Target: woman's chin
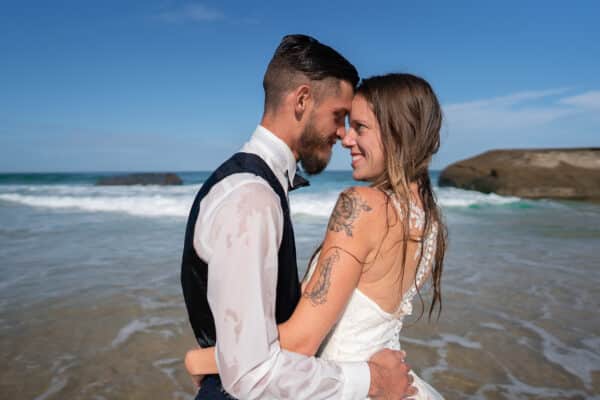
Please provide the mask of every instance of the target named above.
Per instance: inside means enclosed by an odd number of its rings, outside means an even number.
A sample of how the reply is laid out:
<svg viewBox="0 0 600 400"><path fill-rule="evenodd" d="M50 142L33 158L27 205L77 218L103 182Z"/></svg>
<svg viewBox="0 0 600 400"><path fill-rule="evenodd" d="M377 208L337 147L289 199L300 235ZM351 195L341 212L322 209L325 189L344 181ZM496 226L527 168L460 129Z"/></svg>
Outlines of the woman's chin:
<svg viewBox="0 0 600 400"><path fill-rule="evenodd" d="M353 169L353 173L352 176L354 180L361 181L365 181L366 179L360 171L361 170Z"/></svg>

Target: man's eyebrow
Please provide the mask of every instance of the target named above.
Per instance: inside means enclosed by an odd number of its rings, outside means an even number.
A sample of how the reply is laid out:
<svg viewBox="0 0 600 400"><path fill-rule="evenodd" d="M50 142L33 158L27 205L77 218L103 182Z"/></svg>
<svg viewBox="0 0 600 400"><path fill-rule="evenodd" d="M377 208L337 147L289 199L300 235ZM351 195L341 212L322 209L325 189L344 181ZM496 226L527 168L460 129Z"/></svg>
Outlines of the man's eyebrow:
<svg viewBox="0 0 600 400"><path fill-rule="evenodd" d="M349 114L350 110L344 107L340 108L339 108L334 111L335 114L339 114L344 115Z"/></svg>

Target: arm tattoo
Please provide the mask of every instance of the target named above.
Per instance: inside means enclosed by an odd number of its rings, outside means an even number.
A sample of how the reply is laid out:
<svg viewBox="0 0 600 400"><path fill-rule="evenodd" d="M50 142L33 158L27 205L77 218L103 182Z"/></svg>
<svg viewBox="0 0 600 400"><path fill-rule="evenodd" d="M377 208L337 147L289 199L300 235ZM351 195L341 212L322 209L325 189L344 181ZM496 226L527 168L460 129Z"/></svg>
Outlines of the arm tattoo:
<svg viewBox="0 0 600 400"><path fill-rule="evenodd" d="M371 211L372 209L360 196L356 189L352 188L344 192L342 192L337 202L329 221L328 230L338 232L344 230L347 236L352 237L353 225L354 222L362 211Z"/></svg>
<svg viewBox="0 0 600 400"><path fill-rule="evenodd" d="M324 304L327 300L327 294L330 287L331 277L331 273L334 263L338 262L340 257L337 248L333 253L326 258L323 262L320 269L318 279L316 283L312 288L308 288L303 294L304 297L308 298L313 306Z"/></svg>

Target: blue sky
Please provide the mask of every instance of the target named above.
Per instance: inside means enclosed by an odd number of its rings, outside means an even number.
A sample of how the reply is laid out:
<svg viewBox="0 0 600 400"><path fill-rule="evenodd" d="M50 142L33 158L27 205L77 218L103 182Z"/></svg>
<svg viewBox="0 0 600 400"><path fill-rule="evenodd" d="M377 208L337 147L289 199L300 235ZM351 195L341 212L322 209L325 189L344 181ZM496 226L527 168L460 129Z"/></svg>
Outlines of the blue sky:
<svg viewBox="0 0 600 400"><path fill-rule="evenodd" d="M403 1L251 2L144 1L114 1L2 2L0 16L0 171L123 171L206 170L214 168L248 138L261 117L263 97L261 82L265 67L281 37L289 33L307 33L337 49L357 66L361 76L400 71L421 75L431 83L443 105L445 117L442 148L434 160L434 169L492 148L600 146L600 4L593 2L528 1L524 2L428 2L421 5ZM349 155L338 145L330 169L349 169Z"/></svg>

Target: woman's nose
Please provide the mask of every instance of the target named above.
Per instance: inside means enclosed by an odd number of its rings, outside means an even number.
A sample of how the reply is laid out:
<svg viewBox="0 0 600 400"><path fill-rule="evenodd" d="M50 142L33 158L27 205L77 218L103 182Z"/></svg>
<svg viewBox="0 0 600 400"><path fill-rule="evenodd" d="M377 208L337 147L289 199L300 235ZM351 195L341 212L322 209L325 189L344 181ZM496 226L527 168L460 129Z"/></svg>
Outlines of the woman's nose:
<svg viewBox="0 0 600 400"><path fill-rule="evenodd" d="M347 148L351 147L355 144L355 140L354 129L350 126L345 132L341 138L342 140L342 145Z"/></svg>

